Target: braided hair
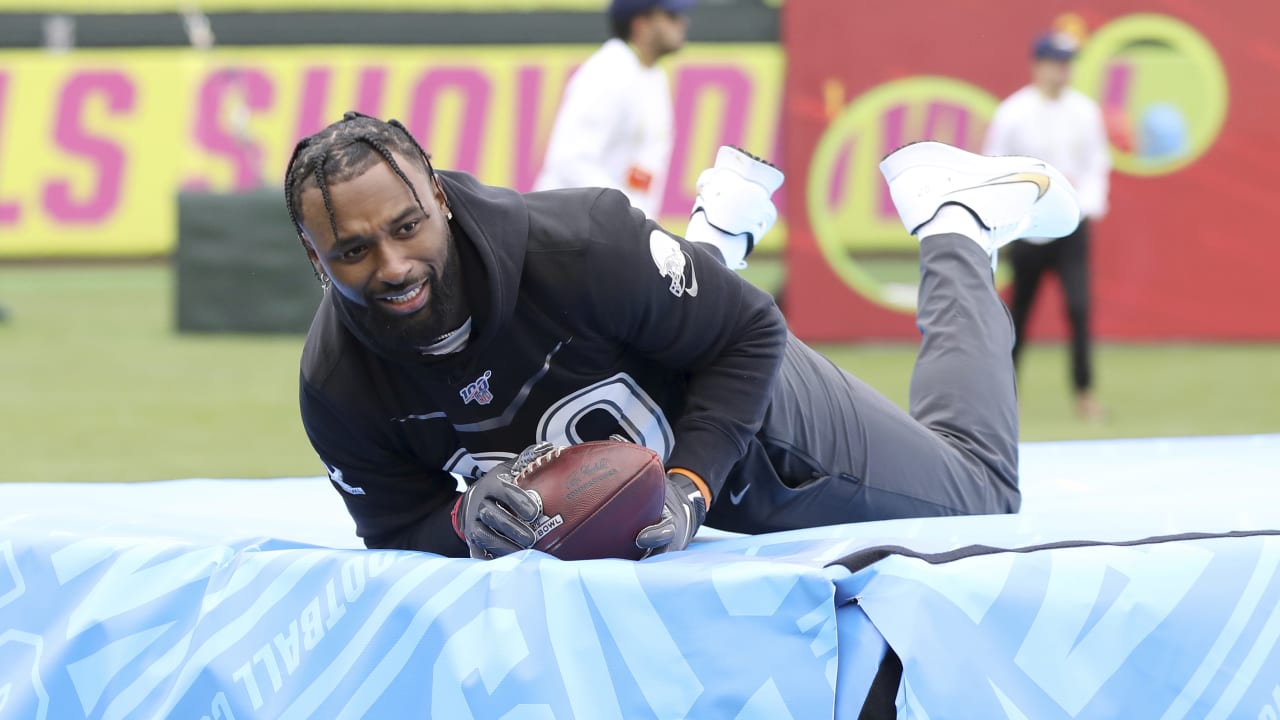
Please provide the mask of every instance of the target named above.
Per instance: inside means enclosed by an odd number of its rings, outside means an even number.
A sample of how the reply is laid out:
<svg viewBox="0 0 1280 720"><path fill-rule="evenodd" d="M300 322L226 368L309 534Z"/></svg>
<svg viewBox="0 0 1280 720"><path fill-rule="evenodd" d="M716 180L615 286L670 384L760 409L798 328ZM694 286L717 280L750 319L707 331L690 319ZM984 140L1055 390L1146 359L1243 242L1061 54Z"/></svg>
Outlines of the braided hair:
<svg viewBox="0 0 1280 720"><path fill-rule="evenodd" d="M301 194L310 183L320 190L333 236L338 237L336 218L329 190L331 185L349 180L361 174L378 161L386 162L410 191L419 208L427 213L415 188L394 156L420 159L430 179L436 179L429 157L406 127L397 120L385 121L350 110L338 121L312 135L303 138L296 144L286 170L284 182L285 199L290 218L300 241L307 247L301 224Z"/></svg>

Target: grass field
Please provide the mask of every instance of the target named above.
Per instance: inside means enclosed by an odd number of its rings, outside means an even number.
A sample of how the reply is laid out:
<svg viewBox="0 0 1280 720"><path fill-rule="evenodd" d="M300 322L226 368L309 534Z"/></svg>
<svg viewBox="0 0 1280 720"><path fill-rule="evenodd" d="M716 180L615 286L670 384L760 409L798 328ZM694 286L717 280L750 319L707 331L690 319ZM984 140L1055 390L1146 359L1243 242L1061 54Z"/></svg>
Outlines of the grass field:
<svg viewBox="0 0 1280 720"><path fill-rule="evenodd" d="M113 481L200 477L263 477L315 475L323 471L308 445L297 416L297 366L302 337L191 336L174 333L172 276L166 265L128 266L0 266L0 300L14 316L0 330L0 451L7 481ZM1072 417L1068 394L1065 351L1059 346L1032 347L1027 355L1021 390L1024 440L1280 432L1280 345L1197 346L1193 345L1104 345L1098 352L1099 395L1112 412L1106 424L1084 424ZM842 346L822 348L841 365L905 405L914 346Z"/></svg>

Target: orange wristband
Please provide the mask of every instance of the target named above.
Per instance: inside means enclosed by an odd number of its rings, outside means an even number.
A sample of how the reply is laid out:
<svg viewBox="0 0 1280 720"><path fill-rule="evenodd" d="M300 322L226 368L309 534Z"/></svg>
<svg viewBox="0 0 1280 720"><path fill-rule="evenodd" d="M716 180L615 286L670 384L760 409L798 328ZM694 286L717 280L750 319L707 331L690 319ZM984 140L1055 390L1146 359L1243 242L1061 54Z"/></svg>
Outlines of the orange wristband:
<svg viewBox="0 0 1280 720"><path fill-rule="evenodd" d="M706 482L696 473L687 469L681 468L669 468L668 473L677 473L690 479L695 485L703 496L709 509L712 499L712 494Z"/></svg>
<svg viewBox="0 0 1280 720"><path fill-rule="evenodd" d="M451 523L456 535L465 542L466 538L460 526L458 515L463 498L461 494L455 502L451 511Z"/></svg>

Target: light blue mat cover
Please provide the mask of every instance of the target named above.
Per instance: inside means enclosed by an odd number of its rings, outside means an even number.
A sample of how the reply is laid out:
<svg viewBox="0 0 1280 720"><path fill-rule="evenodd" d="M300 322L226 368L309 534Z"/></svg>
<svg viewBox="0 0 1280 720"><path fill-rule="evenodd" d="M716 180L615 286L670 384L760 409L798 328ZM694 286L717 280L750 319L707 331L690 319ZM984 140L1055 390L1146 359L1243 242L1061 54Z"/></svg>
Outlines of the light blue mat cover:
<svg viewBox="0 0 1280 720"><path fill-rule="evenodd" d="M1024 445L1022 463L1024 509L1019 515L880 522L751 537L704 532L689 552L638 563L611 561L567 563L533 552L486 563L414 553L362 550L339 498L324 479L194 480L131 484L0 484L0 718L505 718L510 720L640 718L857 718L889 646L903 667L889 694L901 718L1276 718L1280 713L1280 537L1264 532L1280 529L1280 435Z"/></svg>

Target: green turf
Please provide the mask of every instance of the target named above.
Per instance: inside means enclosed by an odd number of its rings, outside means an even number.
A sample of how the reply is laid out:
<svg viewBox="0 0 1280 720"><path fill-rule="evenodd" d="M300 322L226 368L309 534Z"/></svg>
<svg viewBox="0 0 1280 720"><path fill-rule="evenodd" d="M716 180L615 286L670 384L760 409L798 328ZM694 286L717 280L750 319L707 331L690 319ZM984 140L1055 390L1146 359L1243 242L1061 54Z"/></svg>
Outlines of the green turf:
<svg viewBox="0 0 1280 720"><path fill-rule="evenodd" d="M137 267L7 268L0 270L0 299L13 315L0 330L0 395L5 407L0 419L0 442L5 448L7 480L140 480L185 477L257 477L319 473L322 466L311 456L297 413L297 372L300 337L178 336L172 330L172 277L164 266Z"/></svg>
<svg viewBox="0 0 1280 720"><path fill-rule="evenodd" d="M320 474L321 467L311 454L297 416L297 366L301 337L181 336L172 332L172 278L166 266L0 266L0 300L13 315L0 329L0 454L4 461L4 481L139 480L190 477L266 477ZM1280 345L1164 346L1103 346L1098 353L1099 395L1113 413L1109 423L1093 425L1075 421L1068 401L1065 351L1060 346L1032 347L1026 358L1022 391L1024 440L1280 432ZM842 365L904 405L914 348L901 346L823 348ZM777 275L762 267L755 276L767 284Z"/></svg>
<svg viewBox="0 0 1280 720"><path fill-rule="evenodd" d="M1271 433L1280 432L1280 406L1274 401L1280 394L1280 345L1151 345L1103 344L1095 353L1096 394L1109 411L1104 422L1086 422L1076 418L1070 387L1067 348L1059 344L1032 345L1023 358L1019 383L1022 441ZM913 350L897 347L841 347L822 347L827 356L906 407Z"/></svg>

